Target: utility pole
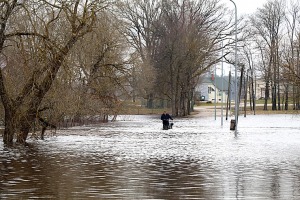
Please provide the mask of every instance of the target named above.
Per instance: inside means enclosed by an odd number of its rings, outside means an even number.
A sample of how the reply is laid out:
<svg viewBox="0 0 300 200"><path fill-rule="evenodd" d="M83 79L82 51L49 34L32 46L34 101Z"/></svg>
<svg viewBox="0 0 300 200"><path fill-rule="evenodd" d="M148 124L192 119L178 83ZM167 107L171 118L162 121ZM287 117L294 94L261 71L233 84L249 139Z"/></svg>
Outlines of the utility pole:
<svg viewBox="0 0 300 200"><path fill-rule="evenodd" d="M238 108L239 104L238 99L237 82L237 7L234 1L233 0L229 0L234 4L235 10L235 130L234 128L235 132L235 135L237 135L238 119Z"/></svg>

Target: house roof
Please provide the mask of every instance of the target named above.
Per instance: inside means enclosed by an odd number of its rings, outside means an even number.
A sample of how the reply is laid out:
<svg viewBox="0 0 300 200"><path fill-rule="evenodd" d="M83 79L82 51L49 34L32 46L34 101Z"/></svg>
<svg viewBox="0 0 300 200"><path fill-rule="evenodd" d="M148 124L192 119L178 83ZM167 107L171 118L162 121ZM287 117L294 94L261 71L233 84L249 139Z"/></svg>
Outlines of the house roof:
<svg viewBox="0 0 300 200"><path fill-rule="evenodd" d="M210 84L215 85L216 82L216 86L219 90L223 91L227 91L228 90L229 78L228 76L224 76L223 79L223 88L222 85L222 77L218 76L214 77L215 76L207 77L207 76L199 83L201 84L206 83Z"/></svg>

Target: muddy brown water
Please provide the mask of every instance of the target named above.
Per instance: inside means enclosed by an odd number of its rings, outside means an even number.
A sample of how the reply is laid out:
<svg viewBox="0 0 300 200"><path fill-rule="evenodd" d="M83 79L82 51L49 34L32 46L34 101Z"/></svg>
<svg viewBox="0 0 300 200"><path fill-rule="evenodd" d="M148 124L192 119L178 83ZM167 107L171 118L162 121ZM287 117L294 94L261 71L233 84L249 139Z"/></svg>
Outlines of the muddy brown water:
<svg viewBox="0 0 300 200"><path fill-rule="evenodd" d="M174 129L164 131L158 116L121 116L117 122L100 125L77 127L65 130L59 130L54 137L47 136L44 141L29 139L29 146L11 149L5 148L0 142L0 199L170 199L300 199L300 117L293 115L262 115L256 116L239 117L238 135L229 130L229 121L223 120L225 125L221 126L219 117L215 121L213 117L194 116L193 118L174 119Z"/></svg>

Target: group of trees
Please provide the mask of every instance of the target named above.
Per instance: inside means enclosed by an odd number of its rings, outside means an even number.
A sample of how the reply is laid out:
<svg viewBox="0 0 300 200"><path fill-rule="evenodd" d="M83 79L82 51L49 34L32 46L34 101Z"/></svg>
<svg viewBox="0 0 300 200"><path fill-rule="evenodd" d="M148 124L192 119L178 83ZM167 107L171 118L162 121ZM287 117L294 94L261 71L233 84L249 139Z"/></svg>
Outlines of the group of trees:
<svg viewBox="0 0 300 200"><path fill-rule="evenodd" d="M210 67L220 62L222 55L233 64L231 57L234 32L233 10L227 8L220 0L58 0L2 0L0 4L0 94L2 106L1 114L5 127L3 138L4 144L11 145L15 141L25 143L28 134L39 119L47 117L52 123L68 120L76 120L96 117L107 120L107 115L117 115L125 101L129 99L134 101L139 98L147 99L147 106L152 107L155 101L159 101L161 105L170 107L174 116L190 115L195 88L201 75L208 71ZM292 95L295 108L299 109L299 77L300 51L299 6L292 4L287 8L284 1L271 0L249 18L239 20L239 62L250 69L253 78L255 74L265 78L267 98L271 87L273 109L280 109L282 85L285 90L285 102ZM225 53L221 55L222 48Z"/></svg>
<svg viewBox="0 0 300 200"><path fill-rule="evenodd" d="M62 0L58 1L46 0L5 0L0 2L1 17L0 36L0 93L3 109L1 113L5 127L3 138L5 144L10 145L14 143L14 137L18 143L25 143L28 134L33 128L37 121L45 121L45 117L53 123L68 119L75 120L93 116L102 117L107 121L107 115L117 114L125 99L141 97L147 99L150 106L156 98L172 106L173 115L186 115L190 113L192 95L199 76L212 65L220 59L218 52L221 48L220 44L222 40L229 38L232 25L231 21L226 20L227 12L223 5L214 0L204 0L198 1L186 0L182 1L168 0L134 0L130 1L96 0Z"/></svg>
<svg viewBox="0 0 300 200"><path fill-rule="evenodd" d="M192 107L193 94L200 75L207 71L213 65L220 61L221 57L220 52L222 48L221 44L223 40L229 40L227 46L234 41L229 39L233 32L233 25L231 13L218 1L214 0L203 0L195 1L187 0L179 1L171 0L167 1L155 0L135 0L131 1L127 0L120 3L121 18L128 24L126 33L126 37L138 56L139 61L137 65L134 65L135 73L140 75L134 77L134 87L147 101L147 106L152 107L154 99L160 100L162 106L166 104L172 108L172 114L176 116L182 116L190 114ZM147 71L151 71L150 75Z"/></svg>
<svg viewBox="0 0 300 200"><path fill-rule="evenodd" d="M273 0L269 0L262 8L258 8L256 12L249 16L247 21L248 27L244 32L248 32L249 35L245 41L243 41L244 45L243 51L241 51L241 59L251 72L253 78L253 73L265 83L265 88L264 93L265 98L264 109L268 109L267 103L270 98L272 105L272 110L288 110L290 105L292 105L292 109L300 110L299 94L300 56L300 7L299 2L295 1Z"/></svg>
<svg viewBox="0 0 300 200"><path fill-rule="evenodd" d="M114 2L107 0L85 1L58 1L36 0L27 1L13 0L0 1L1 18L0 35L0 62L1 67L0 74L0 94L3 107L3 117L5 128L3 136L4 144L12 145L15 137L18 143L25 143L28 134L38 119L47 117L56 122L63 119L106 113L110 110L114 110L118 104L116 98L116 88L128 77L124 52L127 47L125 40L121 33L121 29L117 28L120 22L113 15L111 11ZM117 93L121 95L122 90Z"/></svg>

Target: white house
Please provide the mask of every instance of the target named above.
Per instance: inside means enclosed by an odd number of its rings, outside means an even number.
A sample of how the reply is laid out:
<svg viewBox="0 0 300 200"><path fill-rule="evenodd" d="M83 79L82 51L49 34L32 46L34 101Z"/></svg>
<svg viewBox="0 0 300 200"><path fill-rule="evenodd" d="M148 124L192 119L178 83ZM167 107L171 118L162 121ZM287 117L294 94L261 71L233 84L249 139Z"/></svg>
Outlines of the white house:
<svg viewBox="0 0 300 200"><path fill-rule="evenodd" d="M266 98L265 97L265 83L262 79L258 79L257 81L256 79L255 86L255 91L256 99Z"/></svg>
<svg viewBox="0 0 300 200"><path fill-rule="evenodd" d="M223 81L222 82L222 77L216 76L216 77L212 74L211 76L207 76L202 79L199 83L195 90L196 90L196 92L199 96L201 101L209 101L214 102L215 100L215 95L216 97L216 101L217 103L221 103L222 99L222 94L223 96L223 102L226 102L228 95L228 86L229 84L228 77L223 77Z"/></svg>

